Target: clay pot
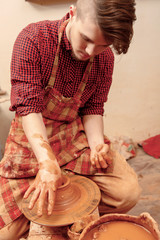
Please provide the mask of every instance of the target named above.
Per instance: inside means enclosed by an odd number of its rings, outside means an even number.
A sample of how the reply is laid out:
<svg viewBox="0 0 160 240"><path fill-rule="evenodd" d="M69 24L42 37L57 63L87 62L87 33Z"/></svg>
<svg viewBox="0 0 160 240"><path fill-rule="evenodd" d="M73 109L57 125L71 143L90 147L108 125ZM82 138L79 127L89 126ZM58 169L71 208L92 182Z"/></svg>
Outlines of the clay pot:
<svg viewBox="0 0 160 240"><path fill-rule="evenodd" d="M74 184L71 184L70 178L66 176L63 176L63 183L57 190L55 203L54 207L54 211L58 212L62 212L67 210L68 209L69 209L80 199L81 193L80 189L72 185Z"/></svg>
<svg viewBox="0 0 160 240"><path fill-rule="evenodd" d="M63 178L63 184L57 189L55 203L52 215L48 217L47 210L47 205L48 203L46 199L43 214L40 218L37 214L37 202L31 211L28 207L32 195L22 201L22 210L25 216L30 220L35 223L47 226L65 226L73 223L88 215L94 211L98 205L100 200L100 191L98 187L94 182L87 178L77 175L68 176L64 175Z"/></svg>
<svg viewBox="0 0 160 240"><path fill-rule="evenodd" d="M93 233L93 229L98 231L98 227L102 226L102 224L106 223L110 223L114 221L125 221L135 224L133 225L137 224L139 226L143 227L144 230L148 230L150 232L151 238L147 238L149 239L160 240L160 234L157 223L154 220L149 214L150 213L143 213L139 215L141 216L134 216L123 214L107 214L101 217L97 220L93 221L89 224L87 226L80 235L79 240L89 240L93 239L93 236L93 234L91 238L89 236L91 232L91 229ZM96 238L94 238L95 239L99 240L98 236L99 236L98 233ZM116 229L113 230L116 231ZM137 239L136 236L135 239ZM127 229L126 230L127 232Z"/></svg>

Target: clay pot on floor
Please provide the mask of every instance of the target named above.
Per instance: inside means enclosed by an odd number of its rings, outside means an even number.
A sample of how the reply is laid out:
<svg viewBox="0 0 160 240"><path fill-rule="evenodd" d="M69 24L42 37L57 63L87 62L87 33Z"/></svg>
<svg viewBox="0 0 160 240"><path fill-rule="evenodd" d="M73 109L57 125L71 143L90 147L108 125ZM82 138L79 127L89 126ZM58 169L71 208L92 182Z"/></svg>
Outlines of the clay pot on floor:
<svg viewBox="0 0 160 240"><path fill-rule="evenodd" d="M130 229L126 224L124 232L123 229L122 231L122 239L133 240L131 239L150 240L159 240L160 238L160 232L158 228L158 224L155 221L150 215L149 213L143 213L139 215L141 216L133 216L125 214L108 214L101 217L97 220L93 221L89 224L87 226L80 235L79 240L93 240L110 239L108 240L116 239L113 237L112 239L112 233L114 234L119 230L116 231L116 225L114 225L114 229L110 229L110 233L109 230L109 225L111 222L113 227L113 223L123 224L127 223L128 224L129 223L131 227L136 227L136 229L131 236L132 237L128 237L128 236Z"/></svg>

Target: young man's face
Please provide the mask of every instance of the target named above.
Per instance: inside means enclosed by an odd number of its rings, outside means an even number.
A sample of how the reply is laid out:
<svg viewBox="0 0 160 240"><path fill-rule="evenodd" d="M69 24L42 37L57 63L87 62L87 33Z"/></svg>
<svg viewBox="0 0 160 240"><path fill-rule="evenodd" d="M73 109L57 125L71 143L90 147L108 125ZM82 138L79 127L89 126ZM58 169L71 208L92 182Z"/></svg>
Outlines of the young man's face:
<svg viewBox="0 0 160 240"><path fill-rule="evenodd" d="M87 19L82 20L79 18L77 19L76 15L71 18L70 23L70 27L66 30L68 31L67 36L71 44L74 57L79 60L84 61L88 60L89 59L93 56L97 55L105 50L110 44L106 42L98 25L88 17Z"/></svg>

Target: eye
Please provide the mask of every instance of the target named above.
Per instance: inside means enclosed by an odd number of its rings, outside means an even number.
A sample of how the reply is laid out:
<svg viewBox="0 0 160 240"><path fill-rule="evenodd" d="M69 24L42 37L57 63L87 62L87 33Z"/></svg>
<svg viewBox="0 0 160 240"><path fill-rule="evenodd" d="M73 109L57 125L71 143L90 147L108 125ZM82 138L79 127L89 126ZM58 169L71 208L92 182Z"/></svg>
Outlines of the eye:
<svg viewBox="0 0 160 240"><path fill-rule="evenodd" d="M87 42L92 42L88 37L82 34L81 35L82 39Z"/></svg>

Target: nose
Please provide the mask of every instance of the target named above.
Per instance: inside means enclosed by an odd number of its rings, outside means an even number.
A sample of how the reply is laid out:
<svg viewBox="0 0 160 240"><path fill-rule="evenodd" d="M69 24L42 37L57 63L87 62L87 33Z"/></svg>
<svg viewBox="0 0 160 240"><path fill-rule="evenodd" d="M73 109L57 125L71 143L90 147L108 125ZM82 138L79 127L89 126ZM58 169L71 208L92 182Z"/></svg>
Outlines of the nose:
<svg viewBox="0 0 160 240"><path fill-rule="evenodd" d="M96 51L95 47L96 48L95 44L90 43L88 44L87 45L85 51L89 56L91 56L95 55L95 49Z"/></svg>

